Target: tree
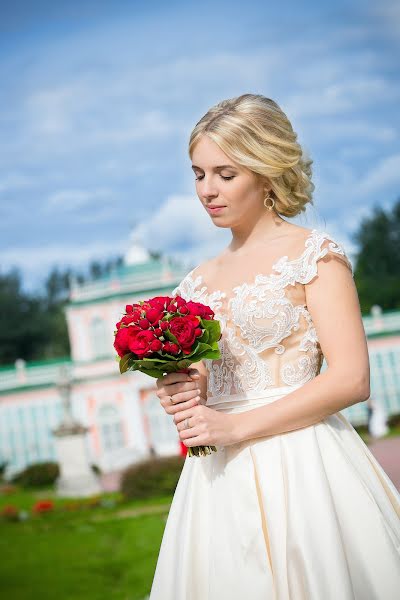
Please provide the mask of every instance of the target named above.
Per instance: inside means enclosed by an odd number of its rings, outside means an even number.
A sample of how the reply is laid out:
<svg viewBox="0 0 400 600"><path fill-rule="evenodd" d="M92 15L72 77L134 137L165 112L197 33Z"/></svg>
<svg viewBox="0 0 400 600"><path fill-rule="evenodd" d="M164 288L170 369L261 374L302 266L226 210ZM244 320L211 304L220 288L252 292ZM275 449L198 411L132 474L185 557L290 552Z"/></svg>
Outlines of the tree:
<svg viewBox="0 0 400 600"><path fill-rule="evenodd" d="M69 300L72 278L81 284L102 277L123 263L123 256L118 256L102 263L94 261L90 263L87 274L76 272L69 267L63 270L53 267L44 281L43 290L37 293L28 293L23 290L20 270L14 267L7 274L0 274L0 364L9 365L18 358L22 358L27 361L64 357L70 355L70 348L68 332L65 314L65 307Z"/></svg>
<svg viewBox="0 0 400 600"><path fill-rule="evenodd" d="M362 220L358 230L353 237L358 246L358 251L356 259L355 277L360 301L361 312L369 312L373 304L381 306L383 310L400 309L400 197L395 203L391 210L387 211L380 207L375 206L372 215Z"/></svg>
<svg viewBox="0 0 400 600"><path fill-rule="evenodd" d="M43 347L48 334L46 330L47 320L42 304L42 299L36 295L30 295L22 290L20 269L14 268L8 273L0 275L0 363L9 364L19 357L32 360L39 358L38 348Z"/></svg>

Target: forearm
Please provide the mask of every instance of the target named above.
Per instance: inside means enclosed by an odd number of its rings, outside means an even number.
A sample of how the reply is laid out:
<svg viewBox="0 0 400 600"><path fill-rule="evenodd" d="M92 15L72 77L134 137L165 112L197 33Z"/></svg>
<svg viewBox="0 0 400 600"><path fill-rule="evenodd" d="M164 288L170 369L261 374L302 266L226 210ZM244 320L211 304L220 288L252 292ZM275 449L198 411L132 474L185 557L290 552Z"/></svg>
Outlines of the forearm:
<svg viewBox="0 0 400 600"><path fill-rule="evenodd" d="M282 398L255 409L240 413L232 414L235 441L239 441L278 434L298 429L314 424L335 413L353 404L366 400L369 396L369 375L357 380L354 375L339 373L328 368L313 379Z"/></svg>

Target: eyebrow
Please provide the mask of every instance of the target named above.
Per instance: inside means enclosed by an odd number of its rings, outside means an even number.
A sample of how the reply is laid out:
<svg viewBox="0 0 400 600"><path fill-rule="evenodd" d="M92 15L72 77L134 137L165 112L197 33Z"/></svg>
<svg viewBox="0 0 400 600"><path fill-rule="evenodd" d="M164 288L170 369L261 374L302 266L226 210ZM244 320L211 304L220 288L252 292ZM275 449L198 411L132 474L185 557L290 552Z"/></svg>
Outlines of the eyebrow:
<svg viewBox="0 0 400 600"><path fill-rule="evenodd" d="M234 169L236 168L232 165L221 165L214 167L214 169L215 171L224 169L225 168L230 168ZM192 165L192 169L197 169L202 170L204 169L200 169L202 168L195 165Z"/></svg>

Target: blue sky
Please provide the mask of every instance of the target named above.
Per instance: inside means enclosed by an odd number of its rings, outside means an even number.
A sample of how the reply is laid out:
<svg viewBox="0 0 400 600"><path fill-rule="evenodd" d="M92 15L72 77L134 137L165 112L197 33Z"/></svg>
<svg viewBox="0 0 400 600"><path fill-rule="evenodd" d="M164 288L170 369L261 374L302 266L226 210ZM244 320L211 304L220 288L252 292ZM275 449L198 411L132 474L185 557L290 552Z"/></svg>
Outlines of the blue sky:
<svg viewBox="0 0 400 600"><path fill-rule="evenodd" d="M223 99L246 93L261 93L276 100L290 119L301 143L314 160L315 206L293 222L327 230L344 244L350 256L354 249L351 236L363 216L378 204L389 208L400 195L399 100L400 10L397 2L265 2L249 1L194 2L71 2L20 2L15 8L0 0L0 267L3 273L15 265L22 269L26 289L38 289L52 265L85 267L90 259L106 259L126 252L132 232L149 249L160 250L194 265L222 250L230 241L230 231L215 227L197 198L187 148L190 131L208 108Z"/></svg>

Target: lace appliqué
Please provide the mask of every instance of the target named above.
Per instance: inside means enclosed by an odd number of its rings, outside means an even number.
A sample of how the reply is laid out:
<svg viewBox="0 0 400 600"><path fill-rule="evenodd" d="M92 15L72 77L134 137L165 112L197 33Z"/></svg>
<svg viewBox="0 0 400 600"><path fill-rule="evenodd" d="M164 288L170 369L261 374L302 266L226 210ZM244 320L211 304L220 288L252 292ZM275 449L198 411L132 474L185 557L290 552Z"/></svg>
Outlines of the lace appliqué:
<svg viewBox="0 0 400 600"><path fill-rule="evenodd" d="M173 291L174 295L178 293L187 300L202 302L210 306L221 324L221 338L218 342L222 357L218 360L204 359L208 372L208 396L223 396L253 390L260 390L284 384L291 385L303 384L319 374L323 358L316 331L306 305L302 304L294 305L286 295L286 288L291 285L310 283L317 273L317 262L330 251L341 255L353 274L352 266L342 248L329 234L313 229L306 239L304 251L298 258L289 261L287 256L281 257L273 266L273 271L270 275L257 274L253 283L244 283L234 288L230 299L220 290L209 292L200 275L193 277L194 268ZM285 346L283 342L305 325L304 333L298 339L296 358L285 362ZM272 359L274 355L282 357L271 371ZM326 247L322 247L325 240L329 241ZM223 299L227 299L226 308L223 304Z"/></svg>

